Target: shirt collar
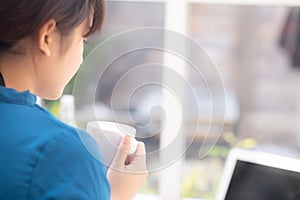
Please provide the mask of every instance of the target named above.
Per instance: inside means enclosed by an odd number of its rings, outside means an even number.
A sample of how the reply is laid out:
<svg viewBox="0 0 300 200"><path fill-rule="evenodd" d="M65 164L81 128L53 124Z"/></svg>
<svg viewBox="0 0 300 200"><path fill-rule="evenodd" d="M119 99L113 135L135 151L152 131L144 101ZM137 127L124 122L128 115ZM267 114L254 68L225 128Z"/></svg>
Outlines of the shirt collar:
<svg viewBox="0 0 300 200"><path fill-rule="evenodd" d="M4 102L9 103L18 104L32 106L36 103L36 99L37 99L35 95L30 93L29 90L23 92L19 92L15 90L10 88L6 88L2 86L0 86L0 102Z"/></svg>
<svg viewBox="0 0 300 200"><path fill-rule="evenodd" d="M0 86L5 86L4 80L2 74L0 72Z"/></svg>

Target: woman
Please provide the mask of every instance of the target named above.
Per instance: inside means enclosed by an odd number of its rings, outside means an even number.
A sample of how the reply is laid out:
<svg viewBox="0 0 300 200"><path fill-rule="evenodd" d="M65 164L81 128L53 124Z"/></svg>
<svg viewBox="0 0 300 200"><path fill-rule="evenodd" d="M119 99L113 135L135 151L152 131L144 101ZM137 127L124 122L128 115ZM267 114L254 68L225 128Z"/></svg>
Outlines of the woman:
<svg viewBox="0 0 300 200"><path fill-rule="evenodd" d="M127 200L132 199L147 177L145 165L145 148L143 143L139 143L135 156L131 156L128 162L127 153L130 147L130 139L125 137L122 141L113 163L113 167L107 171L100 161L101 157L95 142L87 133L69 126L56 119L48 112L36 104L36 96L46 99L53 100L60 97L65 86L76 72L82 62L83 44L89 35L100 29L104 14L103 0L0 0L0 129L0 199L32 200L37 199L71 199L90 200L94 199L103 200ZM87 148L83 145L82 140L89 144ZM134 172L138 171L143 173L133 174L128 172Z"/></svg>

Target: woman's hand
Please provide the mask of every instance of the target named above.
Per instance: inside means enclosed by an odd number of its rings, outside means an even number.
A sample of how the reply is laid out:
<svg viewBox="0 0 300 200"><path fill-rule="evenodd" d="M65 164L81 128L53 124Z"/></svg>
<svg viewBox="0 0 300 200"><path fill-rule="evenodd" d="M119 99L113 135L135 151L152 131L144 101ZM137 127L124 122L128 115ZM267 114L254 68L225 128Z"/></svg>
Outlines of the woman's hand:
<svg viewBox="0 0 300 200"><path fill-rule="evenodd" d="M143 142L138 142L137 150L133 155L127 156L130 149L130 145L131 141L130 136L124 136L120 144L119 148L113 161L111 166L108 170L107 175L111 188L111 200L131 200L138 192L147 179L148 173L146 166L146 157L145 146Z"/></svg>

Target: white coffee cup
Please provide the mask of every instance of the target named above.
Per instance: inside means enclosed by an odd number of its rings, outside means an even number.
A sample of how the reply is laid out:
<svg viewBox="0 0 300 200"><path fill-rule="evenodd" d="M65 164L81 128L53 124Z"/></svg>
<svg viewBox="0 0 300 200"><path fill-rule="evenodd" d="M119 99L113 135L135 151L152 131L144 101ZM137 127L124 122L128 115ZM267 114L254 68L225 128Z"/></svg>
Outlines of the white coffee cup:
<svg viewBox="0 0 300 200"><path fill-rule="evenodd" d="M125 135L127 135L131 136L131 147L129 153L129 155L133 155L137 148L137 142L135 138L134 138L136 134L136 130L134 127L127 125L114 122L104 121L92 121L87 123L87 131L94 139L97 143L102 156L104 164L109 167L111 164L114 158L117 151L119 145L122 139Z"/></svg>

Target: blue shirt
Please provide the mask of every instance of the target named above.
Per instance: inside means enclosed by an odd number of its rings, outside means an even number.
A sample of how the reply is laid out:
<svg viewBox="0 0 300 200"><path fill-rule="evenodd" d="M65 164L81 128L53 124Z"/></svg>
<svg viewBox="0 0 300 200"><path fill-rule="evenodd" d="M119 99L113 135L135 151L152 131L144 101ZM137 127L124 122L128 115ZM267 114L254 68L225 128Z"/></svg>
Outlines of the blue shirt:
<svg viewBox="0 0 300 200"><path fill-rule="evenodd" d="M14 90L0 86L0 199L11 200L45 200L49 199L53 200L57 199L80 200L108 200L110 197L110 188L106 176L106 167L100 162L101 158L96 143L86 132L74 128L63 123L55 118L47 111L36 104L36 96L28 92L18 92Z"/></svg>

